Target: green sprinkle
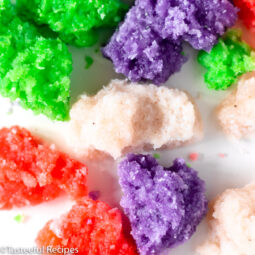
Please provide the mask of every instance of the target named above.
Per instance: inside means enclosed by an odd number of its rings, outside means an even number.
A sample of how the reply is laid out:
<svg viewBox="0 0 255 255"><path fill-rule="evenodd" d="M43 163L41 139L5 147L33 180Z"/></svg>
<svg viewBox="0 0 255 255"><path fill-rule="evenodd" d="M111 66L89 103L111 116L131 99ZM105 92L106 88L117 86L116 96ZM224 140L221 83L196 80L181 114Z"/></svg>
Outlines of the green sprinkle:
<svg viewBox="0 0 255 255"><path fill-rule="evenodd" d="M93 58L92 58L89 56L85 56L85 63L86 61L85 69L89 69L93 63L94 62Z"/></svg>
<svg viewBox="0 0 255 255"><path fill-rule="evenodd" d="M160 159L160 155L158 153L154 153L156 154L153 154L153 157L156 159Z"/></svg>
<svg viewBox="0 0 255 255"><path fill-rule="evenodd" d="M23 214L19 214L15 216L14 219L17 223L22 223L23 222L25 217L24 216Z"/></svg>
<svg viewBox="0 0 255 255"><path fill-rule="evenodd" d="M187 163L186 162L187 167L191 168L191 164Z"/></svg>

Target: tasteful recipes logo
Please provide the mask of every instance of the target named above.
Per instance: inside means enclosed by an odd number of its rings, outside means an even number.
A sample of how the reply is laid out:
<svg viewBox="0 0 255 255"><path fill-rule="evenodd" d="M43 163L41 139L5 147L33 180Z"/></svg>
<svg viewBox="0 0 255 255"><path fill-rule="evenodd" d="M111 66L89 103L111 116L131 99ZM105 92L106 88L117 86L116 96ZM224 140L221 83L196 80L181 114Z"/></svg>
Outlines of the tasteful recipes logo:
<svg viewBox="0 0 255 255"><path fill-rule="evenodd" d="M21 255L22 254L31 254L29 255L35 254L33 255L42 254L46 254L44 253L51 254L69 254L67 255L74 254L78 254L78 248L70 248L58 247L58 248L50 246L40 248L36 247L32 247L28 248L24 247L13 247L7 246L5 247L0 247L0 254L17 254Z"/></svg>

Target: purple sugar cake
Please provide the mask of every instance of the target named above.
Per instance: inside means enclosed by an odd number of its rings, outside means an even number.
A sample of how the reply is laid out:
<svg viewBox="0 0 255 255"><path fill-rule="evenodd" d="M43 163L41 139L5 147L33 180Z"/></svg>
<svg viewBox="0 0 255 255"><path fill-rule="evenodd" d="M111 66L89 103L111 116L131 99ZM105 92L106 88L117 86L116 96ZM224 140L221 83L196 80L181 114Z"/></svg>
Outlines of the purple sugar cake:
<svg viewBox="0 0 255 255"><path fill-rule="evenodd" d="M121 200L121 205L130 220L132 228L132 234L137 243L138 249L141 255L145 255L158 254L167 248L172 248L188 240L195 231L197 226L200 222L206 213L208 203L205 194L205 184L198 176L196 171L186 165L184 159L176 159L171 167L165 168L159 164L155 158L149 155L133 154L129 154L119 165L120 184L124 194Z"/></svg>
<svg viewBox="0 0 255 255"><path fill-rule="evenodd" d="M109 43L103 50L105 57L111 59L115 67L116 72L125 74L131 81L151 80L156 84L164 83L173 73L178 72L187 59L183 54L182 49L182 43L186 40L194 49L209 51L215 44L219 36L223 34L227 28L233 26L236 20L237 12L232 3L226 0L136 0L134 7L127 13L125 20L112 37Z"/></svg>

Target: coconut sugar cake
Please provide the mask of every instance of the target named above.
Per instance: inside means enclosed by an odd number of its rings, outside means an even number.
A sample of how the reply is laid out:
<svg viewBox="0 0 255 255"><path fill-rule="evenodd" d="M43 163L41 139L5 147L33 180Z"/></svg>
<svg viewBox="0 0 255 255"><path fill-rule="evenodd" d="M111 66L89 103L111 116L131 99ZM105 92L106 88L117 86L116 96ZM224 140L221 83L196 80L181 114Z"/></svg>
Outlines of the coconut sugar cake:
<svg viewBox="0 0 255 255"><path fill-rule="evenodd" d="M229 189L222 193L211 206L211 211L208 217L210 231L206 241L200 246L197 249L199 255L254 255L255 247L255 183L254 183L239 189Z"/></svg>
<svg viewBox="0 0 255 255"><path fill-rule="evenodd" d="M140 151L144 150L175 147L199 139L202 133L202 126L199 113L191 98L184 92L176 89L172 89L165 87L158 87L153 85L143 86L136 83L128 83L127 81L113 80L110 84L93 97L83 95L73 107L71 110L71 123L70 128L72 135L70 141L78 153L85 153L89 150L94 149L106 152L115 158L131 151Z"/></svg>
<svg viewBox="0 0 255 255"><path fill-rule="evenodd" d="M255 134L255 72L244 74L238 82L237 87L231 94L226 97L216 110L219 123L225 134L232 138L239 139L243 137L247 137Z"/></svg>

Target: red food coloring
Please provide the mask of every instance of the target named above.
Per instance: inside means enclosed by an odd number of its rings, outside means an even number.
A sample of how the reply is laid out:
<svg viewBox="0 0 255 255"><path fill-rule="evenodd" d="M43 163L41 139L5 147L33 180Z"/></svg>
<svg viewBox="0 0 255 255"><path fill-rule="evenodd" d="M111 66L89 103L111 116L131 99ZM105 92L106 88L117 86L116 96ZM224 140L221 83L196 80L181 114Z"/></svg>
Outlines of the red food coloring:
<svg viewBox="0 0 255 255"><path fill-rule="evenodd" d="M86 179L87 173L87 169L85 165L56 150L54 146L43 145L40 140L34 136L26 129L16 126L9 128L4 128L0 130L0 209L10 209L13 207L19 207L38 204L44 201L52 200L64 192L71 196L75 200L87 195Z"/></svg>
<svg viewBox="0 0 255 255"><path fill-rule="evenodd" d="M117 208L113 209L106 204L100 201L95 201L88 198L85 198L72 207L70 211L59 219L49 221L39 233L36 240L37 245L41 248L44 247L44 251L46 251L46 247L52 246L54 248L78 248L78 255L136 255L137 253L135 244L130 234L125 234L123 227L123 219L121 213Z"/></svg>
<svg viewBox="0 0 255 255"><path fill-rule="evenodd" d="M188 156L189 160L194 161L198 160L199 156L199 154L194 152L195 153L190 153Z"/></svg>
<svg viewBox="0 0 255 255"><path fill-rule="evenodd" d="M238 13L239 17L247 28L255 28L255 1L253 0L234 0L234 4L239 8L239 12Z"/></svg>

